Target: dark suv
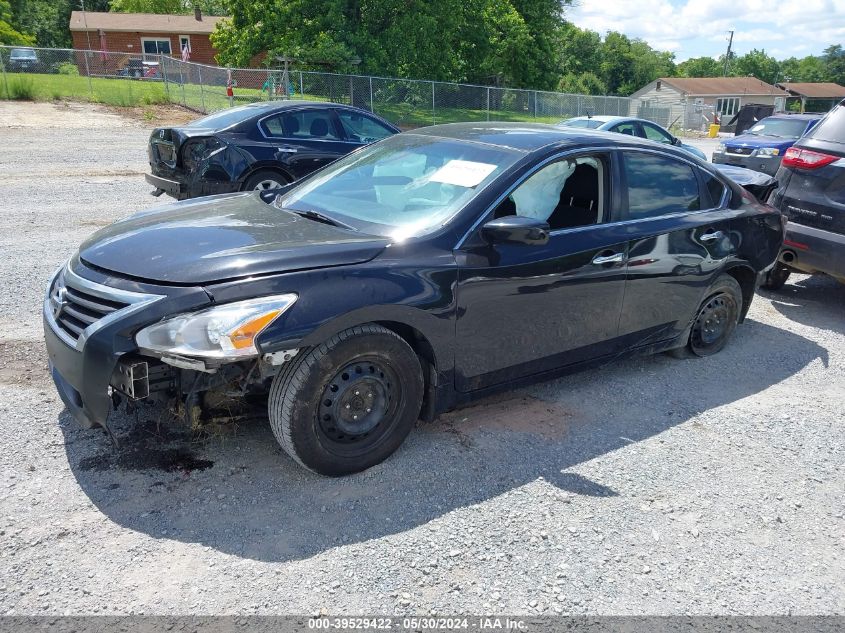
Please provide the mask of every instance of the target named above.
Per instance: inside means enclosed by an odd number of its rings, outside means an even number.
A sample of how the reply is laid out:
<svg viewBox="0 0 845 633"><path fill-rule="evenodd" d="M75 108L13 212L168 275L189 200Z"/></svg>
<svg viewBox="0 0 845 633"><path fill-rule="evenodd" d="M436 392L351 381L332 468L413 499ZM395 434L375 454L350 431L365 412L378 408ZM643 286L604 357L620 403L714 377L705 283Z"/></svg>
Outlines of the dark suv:
<svg viewBox="0 0 845 633"><path fill-rule="evenodd" d="M845 100L832 110L802 138L786 151L781 167L776 176L779 186L770 201L788 218L787 232L777 267L770 272L765 287L776 289L783 285L791 270L807 273L825 273L845 283Z"/></svg>

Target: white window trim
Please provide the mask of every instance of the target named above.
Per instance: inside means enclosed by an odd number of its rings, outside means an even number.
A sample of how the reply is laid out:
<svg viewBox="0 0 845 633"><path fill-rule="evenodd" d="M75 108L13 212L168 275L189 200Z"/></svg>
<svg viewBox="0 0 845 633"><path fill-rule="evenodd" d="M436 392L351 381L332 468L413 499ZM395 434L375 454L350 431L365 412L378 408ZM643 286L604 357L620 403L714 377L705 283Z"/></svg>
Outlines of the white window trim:
<svg viewBox="0 0 845 633"><path fill-rule="evenodd" d="M172 46L172 42L170 38L158 37L141 37L141 51L145 56L153 54L146 52L145 47L145 42L168 42L168 48L170 48L170 53L167 55L173 55ZM156 44L156 49L158 52L158 47ZM154 54L156 55L160 54L158 53Z"/></svg>

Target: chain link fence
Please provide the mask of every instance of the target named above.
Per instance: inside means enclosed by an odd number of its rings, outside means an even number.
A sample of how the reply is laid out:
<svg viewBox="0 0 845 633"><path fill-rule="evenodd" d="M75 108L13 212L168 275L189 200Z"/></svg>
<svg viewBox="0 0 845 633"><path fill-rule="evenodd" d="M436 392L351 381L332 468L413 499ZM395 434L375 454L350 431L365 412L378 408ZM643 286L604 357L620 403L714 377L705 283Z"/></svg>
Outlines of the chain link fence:
<svg viewBox="0 0 845 633"><path fill-rule="evenodd" d="M245 103L278 99L300 99L348 104L369 110L405 129L426 125L464 121L519 121L553 123L576 116L593 115L633 116L651 120L680 134L704 131L713 118L713 107L687 103L657 103L623 97L581 95L441 82L313 72L296 70L227 68L195 63L167 56L64 49L47 49L0 46L0 98L45 100L70 98L123 106L176 103L201 113L207 113Z"/></svg>

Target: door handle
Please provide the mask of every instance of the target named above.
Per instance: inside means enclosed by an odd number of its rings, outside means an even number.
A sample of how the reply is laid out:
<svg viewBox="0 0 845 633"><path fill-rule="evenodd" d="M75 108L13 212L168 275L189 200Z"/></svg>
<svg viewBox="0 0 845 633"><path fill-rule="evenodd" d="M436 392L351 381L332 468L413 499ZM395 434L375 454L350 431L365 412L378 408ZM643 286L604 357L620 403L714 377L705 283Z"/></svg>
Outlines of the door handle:
<svg viewBox="0 0 845 633"><path fill-rule="evenodd" d="M620 263L624 261L625 257L623 253L615 253L608 255L598 255L593 258L592 263L596 265L602 265L607 264Z"/></svg>
<svg viewBox="0 0 845 633"><path fill-rule="evenodd" d="M699 241L706 242L710 242L715 241L721 239L724 235L722 231L713 231L706 233L702 234Z"/></svg>
<svg viewBox="0 0 845 633"><path fill-rule="evenodd" d="M297 153L298 150L296 148L284 147L278 147L277 150L281 153Z"/></svg>

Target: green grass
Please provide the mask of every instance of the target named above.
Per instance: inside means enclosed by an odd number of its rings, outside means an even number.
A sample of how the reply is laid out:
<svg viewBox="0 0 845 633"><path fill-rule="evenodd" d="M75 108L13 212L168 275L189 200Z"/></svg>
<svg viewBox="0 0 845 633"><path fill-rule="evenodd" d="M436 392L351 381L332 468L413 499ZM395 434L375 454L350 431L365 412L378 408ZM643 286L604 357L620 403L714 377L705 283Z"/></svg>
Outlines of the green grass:
<svg viewBox="0 0 845 633"><path fill-rule="evenodd" d="M267 93L258 89L235 88L231 104L223 86L208 87L191 84L180 85L171 83L166 86L158 81L101 78L67 74L8 73L0 83L0 99L12 99L46 101L63 99L94 102L121 107L138 106L171 103L183 105L195 110L210 112L246 103L267 100ZM517 121L554 123L563 118L558 116L534 117L532 112L503 111L461 108L437 108L432 112L430 104L413 105L407 102L389 103L381 102L377 99L374 105L376 113L404 129L427 125L465 121ZM321 101L326 99L318 95L296 95L295 98Z"/></svg>

